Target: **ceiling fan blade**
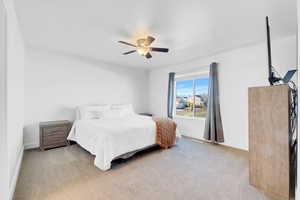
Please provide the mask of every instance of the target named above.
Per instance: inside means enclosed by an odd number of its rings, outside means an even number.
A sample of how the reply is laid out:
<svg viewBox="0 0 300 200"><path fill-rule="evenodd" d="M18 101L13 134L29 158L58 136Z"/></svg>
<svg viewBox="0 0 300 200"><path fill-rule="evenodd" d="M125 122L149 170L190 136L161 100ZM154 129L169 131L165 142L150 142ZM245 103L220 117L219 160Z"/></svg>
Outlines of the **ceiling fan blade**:
<svg viewBox="0 0 300 200"><path fill-rule="evenodd" d="M147 46L151 45L151 43L156 39L154 37L150 36L148 36L145 42L145 46Z"/></svg>
<svg viewBox="0 0 300 200"><path fill-rule="evenodd" d="M150 47L151 51L164 52L165 52L165 53L169 51L169 49L167 48L161 48L151 47L151 49Z"/></svg>
<svg viewBox="0 0 300 200"><path fill-rule="evenodd" d="M148 59L152 58L152 56L149 52L144 56Z"/></svg>
<svg viewBox="0 0 300 200"><path fill-rule="evenodd" d="M133 51L129 51L122 54L124 55L130 54L136 52L136 50L131 50Z"/></svg>
<svg viewBox="0 0 300 200"><path fill-rule="evenodd" d="M136 45L122 41L117 41L120 43L131 46L136 47Z"/></svg>

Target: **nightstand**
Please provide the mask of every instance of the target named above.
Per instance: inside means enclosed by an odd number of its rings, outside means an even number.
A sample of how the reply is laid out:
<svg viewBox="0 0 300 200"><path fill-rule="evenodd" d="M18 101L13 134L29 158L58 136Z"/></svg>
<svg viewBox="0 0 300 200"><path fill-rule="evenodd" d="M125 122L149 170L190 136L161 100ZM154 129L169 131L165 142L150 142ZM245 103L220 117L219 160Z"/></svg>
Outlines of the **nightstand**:
<svg viewBox="0 0 300 200"><path fill-rule="evenodd" d="M152 117L153 115L149 113L139 113L139 115L142 115Z"/></svg>
<svg viewBox="0 0 300 200"><path fill-rule="evenodd" d="M43 150L58 147L65 146L69 145L67 138L72 125L72 122L65 120L63 121L58 121L42 122L39 124L40 130L40 149Z"/></svg>

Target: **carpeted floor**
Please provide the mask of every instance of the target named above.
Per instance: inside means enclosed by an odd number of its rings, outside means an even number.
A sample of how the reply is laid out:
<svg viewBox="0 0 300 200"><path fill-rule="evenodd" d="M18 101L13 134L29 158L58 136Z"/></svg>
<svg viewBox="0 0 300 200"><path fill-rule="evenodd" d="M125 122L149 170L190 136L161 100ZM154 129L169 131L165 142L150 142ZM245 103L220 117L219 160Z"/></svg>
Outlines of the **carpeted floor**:
<svg viewBox="0 0 300 200"><path fill-rule="evenodd" d="M39 150L31 150L25 152L19 179L17 185L14 200L148 200L259 200L263 200L267 199L255 189L248 184L248 166L247 153L220 146L203 143L183 138L177 145L170 149L166 150L162 150L157 148L138 154L127 160L118 160L114 162L111 170L103 172L94 167L93 162L94 157L77 145L40 152Z"/></svg>

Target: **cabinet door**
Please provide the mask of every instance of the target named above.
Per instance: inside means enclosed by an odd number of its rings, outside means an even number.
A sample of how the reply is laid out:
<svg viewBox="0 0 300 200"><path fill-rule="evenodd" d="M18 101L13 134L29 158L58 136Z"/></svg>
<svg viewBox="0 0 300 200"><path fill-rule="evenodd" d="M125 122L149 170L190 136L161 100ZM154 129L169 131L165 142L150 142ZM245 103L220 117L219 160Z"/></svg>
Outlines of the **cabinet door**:
<svg viewBox="0 0 300 200"><path fill-rule="evenodd" d="M289 133L289 89L287 85L281 85L279 86L275 86L252 88L249 89L249 145L250 161L249 165L250 177L250 184L265 192L266 194L283 200L285 199L289 199L290 193L290 179L289 174L290 170Z"/></svg>

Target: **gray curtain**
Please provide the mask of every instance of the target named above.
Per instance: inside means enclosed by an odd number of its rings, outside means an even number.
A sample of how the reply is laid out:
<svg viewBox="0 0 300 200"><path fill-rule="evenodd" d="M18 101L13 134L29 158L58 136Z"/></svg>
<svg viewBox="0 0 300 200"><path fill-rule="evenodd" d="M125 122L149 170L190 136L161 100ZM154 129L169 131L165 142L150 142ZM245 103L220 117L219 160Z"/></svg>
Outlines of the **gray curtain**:
<svg viewBox="0 0 300 200"><path fill-rule="evenodd" d="M205 139L213 142L216 143L224 142L223 130L221 116L220 110L219 95L218 74L218 64L213 62L210 66L209 79L209 91L208 104L208 108L205 127L204 136Z"/></svg>
<svg viewBox="0 0 300 200"><path fill-rule="evenodd" d="M167 110L168 116L169 118L173 118L173 112L174 92L175 77L175 73L173 72L172 72L170 73L169 74L168 91L168 105Z"/></svg>

